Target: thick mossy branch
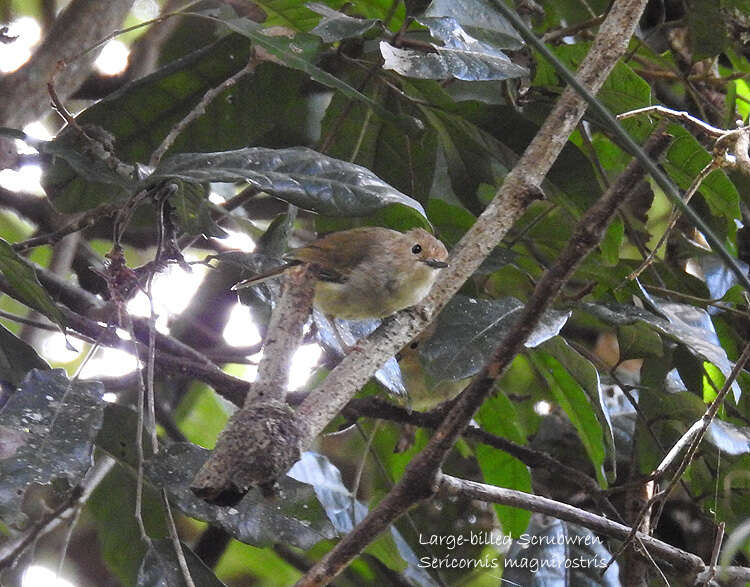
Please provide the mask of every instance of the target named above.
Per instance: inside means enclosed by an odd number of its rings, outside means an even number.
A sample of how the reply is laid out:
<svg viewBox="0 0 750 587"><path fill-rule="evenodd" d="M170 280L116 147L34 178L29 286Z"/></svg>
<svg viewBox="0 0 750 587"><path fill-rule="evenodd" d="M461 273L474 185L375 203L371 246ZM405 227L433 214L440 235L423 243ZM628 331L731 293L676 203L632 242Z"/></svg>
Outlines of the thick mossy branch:
<svg viewBox="0 0 750 587"><path fill-rule="evenodd" d="M270 490L277 478L285 474L300 457L302 436L294 411L284 403L291 359L302 340L304 325L310 315L316 279L315 271L308 264L289 268L286 274L283 294L271 317L257 379L252 385L242 408L232 416L217 442L216 448L196 476L191 486L196 495L217 503L235 503L252 487L257 486L264 490Z"/></svg>

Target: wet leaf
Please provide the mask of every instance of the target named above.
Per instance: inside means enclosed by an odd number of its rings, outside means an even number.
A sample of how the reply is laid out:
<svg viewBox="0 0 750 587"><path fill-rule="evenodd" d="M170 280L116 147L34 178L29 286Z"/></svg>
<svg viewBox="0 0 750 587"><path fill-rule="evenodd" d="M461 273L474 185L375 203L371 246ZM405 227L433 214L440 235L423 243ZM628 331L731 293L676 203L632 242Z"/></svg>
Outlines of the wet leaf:
<svg viewBox="0 0 750 587"><path fill-rule="evenodd" d="M368 336L380 325L381 321L377 319L353 320L334 319L335 325L334 327L319 310L313 309L313 318L319 343L336 357L341 359L350 351L341 347L340 340L352 347L360 340ZM374 377L379 382L391 393L398 397L406 397L406 391L400 367L395 358L391 357L386 362L376 373ZM339 336L337 337L333 328L337 329Z"/></svg>
<svg viewBox="0 0 750 587"><path fill-rule="evenodd" d="M29 371L33 369L48 370L49 366L36 352L31 346L0 325L0 379L18 387Z"/></svg>
<svg viewBox="0 0 750 587"><path fill-rule="evenodd" d="M332 9L325 5L317 2L307 2L305 6L323 17L311 32L320 37L325 43L330 43L349 38L360 38L380 22L378 19L368 19L354 18Z"/></svg>
<svg viewBox="0 0 750 587"><path fill-rule="evenodd" d="M17 391L12 394L0 412L0 445L5 444L8 431L16 431L12 439L14 450L0 461L0 518L7 524L18 527L24 523L27 517L22 508L25 493L32 484L45 486L58 481L64 482L68 492L77 485L91 466L94 439L102 423L104 402L100 399L104 387L98 382L70 382L61 368L52 371L34 369L26 377Z"/></svg>
<svg viewBox="0 0 750 587"><path fill-rule="evenodd" d="M143 559L137 578L137 587L188 587L180 568L179 563L171 540L165 539L152 539L149 547ZM220 587L224 585L206 565L185 545L181 544L191 578L196 586L207 587Z"/></svg>
<svg viewBox="0 0 750 587"><path fill-rule="evenodd" d="M18 255L6 241L0 238L0 275L4 276L19 301L43 314L52 320L64 331L64 317L40 283L33 268L29 265L27 261Z"/></svg>
<svg viewBox="0 0 750 587"><path fill-rule="evenodd" d="M269 149L258 146L233 151L202 153L180 154L163 161L148 181L175 178L190 182L240 182L245 181L258 188L304 209L328 215L363 216L373 212L389 204L399 203L413 208L424 216L424 210L418 202L390 186L364 167L329 157L307 148L297 147L282 149Z"/></svg>
<svg viewBox="0 0 750 587"><path fill-rule="evenodd" d="M640 323L645 323L663 335L684 345L696 356L714 364L726 377L732 371L732 364L721 346L708 313L701 309L692 306L659 300L649 296L653 307L659 311L661 315L637 307L613 304L600 304L586 303L581 307L609 324L619 326ZM737 402L741 393L738 383L734 381L733 388L734 395Z"/></svg>
<svg viewBox="0 0 750 587"><path fill-rule="evenodd" d="M530 72L525 68L514 63L501 51L468 35L454 18L423 18L418 21L429 28L432 36L442 41L444 45L432 44L433 52L398 48L384 41L379 44L384 63L383 67L412 78L444 80L452 78L467 81L500 80L528 76Z"/></svg>
<svg viewBox="0 0 750 587"><path fill-rule="evenodd" d="M524 41L505 17L496 10L488 0L434 0L425 11L425 17L452 17L470 34L477 39L494 45L501 48L512 49L521 49L524 45Z"/></svg>
<svg viewBox="0 0 750 587"><path fill-rule="evenodd" d="M368 507L355 499L343 483L340 471L327 457L310 451L303 453L301 459L293 466L287 475L301 482L312 485L320 503L325 509L336 530L341 534L347 533L367 515ZM376 556L389 567L396 569L415 584L430 586L436 585L425 569L420 566L414 552L395 527L391 526L386 542L381 536L379 541L368 547L367 551ZM394 545L397 551L397 555L402 561L395 561L389 556L390 544ZM406 566L402 565L405 560Z"/></svg>
<svg viewBox="0 0 750 587"><path fill-rule="evenodd" d="M430 375L437 381L448 379L456 380L471 376L479 372L489 359L492 352L506 334L513 329L524 304L515 298L509 297L491 300L471 298L457 294L439 315L435 333L422 347L420 353ZM540 323L531 334L526 343L527 348L533 348L550 338L557 335L566 322L570 314L566 312L549 311L544 314Z"/></svg>
<svg viewBox="0 0 750 587"><path fill-rule="evenodd" d="M288 477L281 478L277 500L267 500L257 488L252 490L234 507L224 507L210 504L194 495L190 488L190 484L210 452L189 443L175 443L164 449L145 464L146 477L151 484L166 489L172 503L189 516L217 525L239 540L255 546L262 546L280 542L306 549L311 547L321 540L333 538L335 533L325 513L320 507L311 488Z"/></svg>

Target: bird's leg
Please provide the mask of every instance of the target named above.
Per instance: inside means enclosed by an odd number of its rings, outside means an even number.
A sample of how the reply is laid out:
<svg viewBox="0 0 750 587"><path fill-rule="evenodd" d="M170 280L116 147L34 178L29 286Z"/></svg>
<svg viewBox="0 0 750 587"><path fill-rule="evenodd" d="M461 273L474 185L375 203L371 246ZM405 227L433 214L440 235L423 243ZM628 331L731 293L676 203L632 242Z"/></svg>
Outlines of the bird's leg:
<svg viewBox="0 0 750 587"><path fill-rule="evenodd" d="M331 324L333 332L337 342L340 346L343 354L344 355L348 354L352 348L343 339L336 323L333 315L326 314L325 317L327 321Z"/></svg>

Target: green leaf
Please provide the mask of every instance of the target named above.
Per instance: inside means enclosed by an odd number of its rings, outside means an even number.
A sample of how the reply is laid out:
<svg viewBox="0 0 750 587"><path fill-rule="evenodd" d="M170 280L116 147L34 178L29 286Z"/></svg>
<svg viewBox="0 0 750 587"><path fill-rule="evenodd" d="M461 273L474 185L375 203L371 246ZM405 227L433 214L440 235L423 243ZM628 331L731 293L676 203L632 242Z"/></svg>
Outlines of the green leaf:
<svg viewBox="0 0 750 587"><path fill-rule="evenodd" d="M14 292L13 296L21 302L45 315L56 323L64 333L64 318L61 312L54 303L49 295L39 282L34 270L23 258L16 254L12 247L4 240L0 238L0 275L4 277Z"/></svg>
<svg viewBox="0 0 750 587"><path fill-rule="evenodd" d="M367 215L389 204L398 203L411 207L424 216L424 210L418 202L395 189L361 166L331 158L303 146L278 150L259 147L251 147L237 150L213 153L196 153L176 155L163 161L149 178L147 182L175 178L190 182L236 182L245 181L268 193L302 208L327 215L359 216Z"/></svg>
<svg viewBox="0 0 750 587"><path fill-rule="evenodd" d="M479 372L489 359L493 351L508 332L514 328L524 304L515 298L509 297L498 299L477 299L457 294L439 314L435 332L425 344L421 345L420 354L428 373L435 381L463 379ZM531 348L558 334L568 319L569 313L551 310L545 313L540 323L529 336L525 346Z"/></svg>
<svg viewBox="0 0 750 587"><path fill-rule="evenodd" d="M137 587L161 587L165 585L171 587L188 587L183 576L172 541L168 539L159 539L151 540L138 573L137 582ZM189 573L195 585L203 587L220 587L224 585L206 565L188 547L180 543L187 564Z"/></svg>
<svg viewBox="0 0 750 587"><path fill-rule="evenodd" d="M147 163L152 153L173 127L193 109L209 89L214 88L244 67L251 55L251 43L243 35L231 34L172 63L149 75L129 83L116 92L95 103L77 116L76 120L87 129L95 125L112 136L115 155L123 161L130 163ZM299 102L299 89L306 76L273 63L260 63L252 75L247 75L222 93L208 105L203 115L189 125L177 138L167 154L195 151L213 151L237 148L251 144L275 146L287 134L284 124L292 117L289 109ZM67 130L58 135L45 150L59 154L52 167L45 171L42 182L58 208L69 213L86 210L102 203L127 196L129 184L121 184L123 178L115 174L109 185L102 183L104 176L86 174L87 166L104 167L109 174L114 173L91 156L83 156L85 146L73 131ZM70 159L71 153L82 160L75 168L60 159ZM292 144L306 141L296 130L295 136L287 139Z"/></svg>
<svg viewBox="0 0 750 587"><path fill-rule="evenodd" d="M485 481L493 485L528 492L532 491L530 470L513 456L486 445L480 444L475 447L474 451ZM519 444L526 444L526 438L518 423L516 411L513 404L501 390L495 395L489 397L482 405L477 415L477 420L483 430L508 439ZM532 513L508 506L494 505L503 533L517 537L525 531Z"/></svg>
<svg viewBox="0 0 750 587"><path fill-rule="evenodd" d="M352 530L368 513L368 507L353 497L342 481L340 470L326 457L309 451L302 454L302 458L289 470L289 476L312 486L320 503L325 509L331 521L338 532L344 534ZM425 569L419 565L416 555L397 529L391 525L390 533L371 544L366 551L375 556L388 567L411 577L419 584L434 585L433 581Z"/></svg>
<svg viewBox="0 0 750 587"><path fill-rule="evenodd" d="M17 391L10 396L0 415L0 519L11 526L19 527L28 519L22 508L26 491L34 485L47 486L55 482L56 488L66 494L76 487L91 466L95 437L102 423L103 414L102 385L97 382L69 381L63 370L35 370L28 374Z"/></svg>
<svg viewBox="0 0 750 587"><path fill-rule="evenodd" d="M252 490L240 503L233 507L226 507L210 504L195 496L189 485L206 459L209 451L189 443L173 443L145 462L145 479L155 487L166 489L171 503L189 516L217 525L239 540L259 547L282 540L286 543L306 549L323 539L335 537L335 533L325 514L317 503L311 490L289 477L280 480L280 491L286 496L281 505L268 502L257 489ZM121 406L107 406L103 427L96 439L97 446L105 450L118 460L132 467L136 464L136 449L135 445L137 416L134 410ZM144 445L144 450L148 455L151 449Z"/></svg>
<svg viewBox="0 0 750 587"><path fill-rule="evenodd" d="M309 9L322 16L319 22L310 32L320 37L326 43L330 43L349 38L361 38L381 21L377 19L366 19L354 18L343 13L332 9L322 3L314 2L309 2L305 4Z"/></svg>
<svg viewBox="0 0 750 587"><path fill-rule="evenodd" d="M404 76L423 79L455 79L467 81L502 80L527 76L530 71L512 62L505 53L468 35L453 18L423 18L417 21L428 27L433 37L442 41L444 45L432 44L432 51L422 51L396 47L385 41L380 41L380 51L384 61L383 67L397 72Z"/></svg>
<svg viewBox="0 0 750 587"><path fill-rule="evenodd" d="M667 153L666 158L663 164L670 176L680 188L687 189L691 183L703 168L710 162L712 157L690 133L681 126L673 124L668 127L669 133L675 137ZM739 203L740 199L737 189L722 170L715 170L705 178L700 187L699 191L707 203L712 214L733 222L740 217Z"/></svg>
<svg viewBox="0 0 750 587"><path fill-rule="evenodd" d="M132 471L117 464L96 487L86 503L85 512L93 524L102 560L110 572L117 577L122 585L135 585L142 559L146 551L134 514L136 505L136 478ZM142 500L142 518L148 535L153 538L167 536L162 503L156 491L149 484L144 484Z"/></svg>
<svg viewBox="0 0 750 587"><path fill-rule="evenodd" d="M516 50L524 47L524 41L507 19L493 7L491 2L484 0L433 0L423 16L430 17L452 17L471 35L481 41L492 44L497 47Z"/></svg>
<svg viewBox="0 0 750 587"><path fill-rule="evenodd" d="M603 239L600 244L600 248L604 262L607 266L612 267L616 266L619 261L619 255L624 236L624 223L621 217L616 216L607 228Z"/></svg>
<svg viewBox="0 0 750 587"><path fill-rule="evenodd" d="M279 26L289 27L295 30L304 31L309 31L315 26L319 18L315 12L319 12L309 5L306 0L260 0L254 3L263 9L267 16L264 25L268 27ZM336 10L346 9L347 13L356 15L366 19L383 19L390 16L395 27L399 27L404 17L404 7L400 2L395 11L391 15L393 2L389 0L355 0L348 2L344 0L326 0L325 5L331 9Z"/></svg>
<svg viewBox="0 0 750 587"><path fill-rule="evenodd" d="M232 507L223 507L211 504L195 496L189 486L210 452L189 443L174 443L161 451L145 463L146 478L154 485L166 489L171 503L190 516L217 525L239 540L257 546L262 546L281 541L300 548L306 549L323 539L335 537L334 530L310 488L287 476L279 480L280 492L285 498L278 503L269 502L257 489L251 490L240 503Z"/></svg>
<svg viewBox="0 0 750 587"><path fill-rule="evenodd" d="M417 135L423 131L424 127L420 120L409 116L397 114L382 107L376 102L353 87L312 63L309 59L304 56L305 52L303 48L314 40L319 43L318 38L300 33L291 38L284 36L273 36L256 23L246 19L233 19L223 21L229 28L251 39L288 67L294 68L304 72L312 79L326 86L339 91L350 99L361 101L369 105L377 115L408 133Z"/></svg>
<svg viewBox="0 0 750 587"><path fill-rule="evenodd" d="M176 188L175 192L169 196L168 201L171 207L171 215L174 222L187 234L193 236L203 235L207 237L226 237L227 233L218 226L211 216L209 204L207 200L208 190L206 186L198 183L175 180L173 183Z"/></svg>
<svg viewBox="0 0 750 587"><path fill-rule="evenodd" d="M659 300L649 296L649 300L661 316L644 309L625 305L584 303L581 308L608 323L617 326L644 323L655 329L659 333L685 345L692 354L715 365L727 378L732 369L732 364L721 346L709 316L704 310L692 306ZM741 389L736 381L733 386L735 399L739 400Z"/></svg>
<svg viewBox="0 0 750 587"><path fill-rule="evenodd" d="M327 108L321 124L321 145L325 145L327 155L361 165L367 168L397 189L424 203L428 199L433 188L434 172L437 149L437 138L435 133L429 130L417 136L413 136L373 115L371 108L361 102L352 101L341 93L335 93ZM376 84L364 84L367 76L358 69L350 67L340 71L339 76L352 85L363 86L362 92L388 109L399 110L417 117L420 112L416 107L396 99Z"/></svg>
<svg viewBox="0 0 750 587"><path fill-rule="evenodd" d="M617 114L650 105L651 101L651 90L648 83L623 62L619 61L607 79L597 96L608 109ZM560 44L553 48L555 55L572 70L576 70L588 53L591 47L591 43ZM559 86L563 85L560 81L554 68L547 61L540 58L533 82L536 86Z"/></svg>
<svg viewBox="0 0 750 587"><path fill-rule="evenodd" d="M663 356L663 344L660 336L654 330L642 323L626 324L617 327L617 337L619 349L619 358L621 362L630 359L652 357L659 357Z"/></svg>
<svg viewBox="0 0 750 587"><path fill-rule="evenodd" d="M427 215L443 241L450 246L455 245L475 222L476 218L464 207L452 205L438 198L431 198L428 203L427 208Z"/></svg>
<svg viewBox="0 0 750 587"><path fill-rule="evenodd" d="M20 385L27 373L33 369L48 370L49 366L36 352L31 346L0 325L0 375L0 379L13 385L14 387Z"/></svg>
<svg viewBox="0 0 750 587"><path fill-rule="evenodd" d="M729 41L727 28L720 7L720 3L713 0L688 0L686 8L686 12L693 63L719 55L727 45Z"/></svg>
<svg viewBox="0 0 750 587"><path fill-rule="evenodd" d="M560 362L553 355L541 350L535 350L530 355L532 362L545 380L554 397L566 413L576 430L590 460L594 466L597 478L602 486L606 488L607 482L603 467L606 454L604 429L597 419L596 414L585 392L581 386Z"/></svg>
<svg viewBox="0 0 750 587"><path fill-rule="evenodd" d="M599 197L601 191L589 159L574 143L568 141L548 174L546 180L542 186L549 199L562 205L566 210L575 215L580 215ZM496 106L474 103L462 103L457 107L456 112L466 124L471 123L501 143L503 156L508 168L512 168L519 157L539 130L538 124L532 120L523 116L513 108L508 106ZM491 180L484 183L497 183Z"/></svg>
<svg viewBox="0 0 750 587"><path fill-rule="evenodd" d="M592 407L603 432L603 436L610 462L612 472L610 476L613 480L616 476L616 452L613 427L607 403L607 397L601 383L599 373L592 363L585 358L568 344L563 337L557 336L540 345L542 349L551 354L567 371L575 380L585 392Z"/></svg>

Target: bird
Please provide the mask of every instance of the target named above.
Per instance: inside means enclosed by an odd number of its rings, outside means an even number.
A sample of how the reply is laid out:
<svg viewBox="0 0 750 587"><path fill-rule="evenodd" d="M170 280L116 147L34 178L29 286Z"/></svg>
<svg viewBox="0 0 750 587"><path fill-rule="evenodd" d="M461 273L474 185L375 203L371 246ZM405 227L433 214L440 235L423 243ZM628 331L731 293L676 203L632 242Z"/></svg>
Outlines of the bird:
<svg viewBox="0 0 750 587"><path fill-rule="evenodd" d="M382 227L360 227L332 233L299 248L293 249L283 256L285 264L266 273L252 277L233 285L233 290L251 287L283 273L291 266L306 263L316 266L317 274L313 304L327 316L350 320L387 317L405 308L418 304L429 292L441 268L447 267L448 251L443 243L424 229L414 228L405 233Z"/></svg>

